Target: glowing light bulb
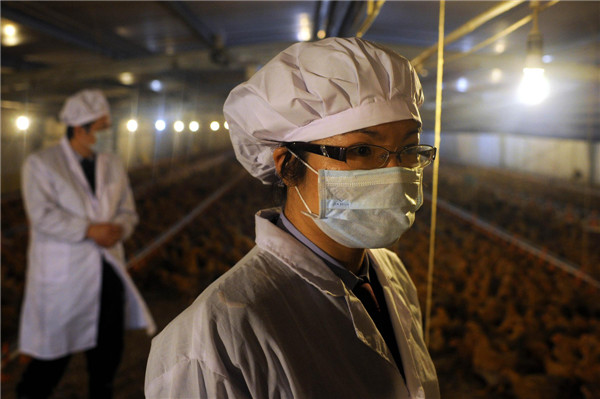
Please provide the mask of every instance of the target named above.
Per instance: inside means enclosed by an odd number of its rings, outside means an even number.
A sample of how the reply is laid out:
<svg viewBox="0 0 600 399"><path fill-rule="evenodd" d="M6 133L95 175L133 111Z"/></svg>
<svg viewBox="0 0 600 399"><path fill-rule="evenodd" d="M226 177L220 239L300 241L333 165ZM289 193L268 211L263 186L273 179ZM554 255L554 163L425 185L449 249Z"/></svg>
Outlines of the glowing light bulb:
<svg viewBox="0 0 600 399"><path fill-rule="evenodd" d="M150 89L155 92L159 92L162 90L163 86L161 81L159 80L152 80L150 83Z"/></svg>
<svg viewBox="0 0 600 399"><path fill-rule="evenodd" d="M542 56L542 61L544 64L551 63L554 59L555 58L551 55L547 55L549 54Z"/></svg>
<svg viewBox="0 0 600 399"><path fill-rule="evenodd" d="M216 121L214 121L210 123L210 129L213 131L218 131L220 127L220 124Z"/></svg>
<svg viewBox="0 0 600 399"><path fill-rule="evenodd" d="M518 89L518 98L521 103L528 105L537 105L546 99L549 94L549 84L544 74L544 69L540 68L523 68L523 77Z"/></svg>
<svg viewBox="0 0 600 399"><path fill-rule="evenodd" d="M8 24L4 26L3 31L4 35L9 36L15 36L17 31L15 26L10 24Z"/></svg>
<svg viewBox="0 0 600 399"><path fill-rule="evenodd" d="M224 128L227 130L229 130L229 126L227 121L225 121L224 124Z"/></svg>
<svg viewBox="0 0 600 399"><path fill-rule="evenodd" d="M498 83L502 78L503 74L502 70L498 68L494 68L491 72L490 75L490 79L492 83Z"/></svg>
<svg viewBox="0 0 600 399"><path fill-rule="evenodd" d="M197 132L199 129L199 123L196 121L191 121L189 125L189 130L193 132Z"/></svg>
<svg viewBox="0 0 600 399"><path fill-rule="evenodd" d="M137 131L138 127L138 122L134 119L130 119L127 123L126 125L127 129L130 133L133 133Z"/></svg>
<svg viewBox="0 0 600 399"><path fill-rule="evenodd" d="M456 87L457 91L461 92L465 92L468 90L469 84L468 79L465 77L460 77L457 81L456 83Z"/></svg>
<svg viewBox="0 0 600 399"><path fill-rule="evenodd" d="M494 46L494 51L498 54L503 54L506 49L506 45L505 41L498 41Z"/></svg>
<svg viewBox="0 0 600 399"><path fill-rule="evenodd" d="M124 72L119 75L119 79L122 84L127 85L131 85L134 81L134 77L132 73L128 72Z"/></svg>
<svg viewBox="0 0 600 399"><path fill-rule="evenodd" d="M18 45L21 41L17 35L17 29L14 25L10 24L8 24L3 26L2 31L2 44L6 46L13 46Z"/></svg>
<svg viewBox="0 0 600 399"><path fill-rule="evenodd" d="M160 119L155 121L155 129L158 131L162 132L166 128L166 124L164 120Z"/></svg>
<svg viewBox="0 0 600 399"><path fill-rule="evenodd" d="M297 35L297 39L300 41L307 41L311 39L312 35L312 26L309 15L306 13L302 13L299 17L299 29Z"/></svg>
<svg viewBox="0 0 600 399"><path fill-rule="evenodd" d="M16 120L16 125L19 130L24 131L28 129L30 125L30 121L28 117L24 116L19 116Z"/></svg>
<svg viewBox="0 0 600 399"><path fill-rule="evenodd" d="M183 122L179 120L174 123L174 128L176 132L182 132L184 130L185 126Z"/></svg>

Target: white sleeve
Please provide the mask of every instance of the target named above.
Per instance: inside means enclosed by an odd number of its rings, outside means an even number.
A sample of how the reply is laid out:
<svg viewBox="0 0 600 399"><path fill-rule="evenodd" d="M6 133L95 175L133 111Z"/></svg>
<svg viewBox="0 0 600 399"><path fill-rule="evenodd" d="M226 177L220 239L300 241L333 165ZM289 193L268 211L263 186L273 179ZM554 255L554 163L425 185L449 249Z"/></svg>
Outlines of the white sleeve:
<svg viewBox="0 0 600 399"><path fill-rule="evenodd" d="M59 240L70 242L81 242L85 237L89 221L70 212L59 204L56 191L52 184L53 178L51 171L36 156L29 156L25 162L22 172L22 190L25 207L31 228Z"/></svg>
<svg viewBox="0 0 600 399"><path fill-rule="evenodd" d="M213 371L196 359L184 358L177 363L162 371L159 375L155 375L156 368L150 363L150 357L146 373L145 388L145 397L148 399L165 399L169 398L178 399L227 399L231 398L240 399L250 398L249 393L241 391L224 376Z"/></svg>

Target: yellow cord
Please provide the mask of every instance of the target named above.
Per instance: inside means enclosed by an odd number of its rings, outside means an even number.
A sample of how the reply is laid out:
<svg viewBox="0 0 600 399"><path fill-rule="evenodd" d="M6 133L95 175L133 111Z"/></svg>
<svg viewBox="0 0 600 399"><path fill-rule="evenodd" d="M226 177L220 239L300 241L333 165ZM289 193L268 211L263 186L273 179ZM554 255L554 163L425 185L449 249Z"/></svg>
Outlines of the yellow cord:
<svg viewBox="0 0 600 399"><path fill-rule="evenodd" d="M445 9L445 0L440 0L439 27L437 72L436 95L435 132L434 144L438 151L433 167L432 200L431 224L428 268L426 310L425 319L425 339L426 345L429 345L432 298L433 276L434 268L435 239L437 212L437 193L438 189L439 157L441 125L442 97L443 66L444 58L444 31Z"/></svg>

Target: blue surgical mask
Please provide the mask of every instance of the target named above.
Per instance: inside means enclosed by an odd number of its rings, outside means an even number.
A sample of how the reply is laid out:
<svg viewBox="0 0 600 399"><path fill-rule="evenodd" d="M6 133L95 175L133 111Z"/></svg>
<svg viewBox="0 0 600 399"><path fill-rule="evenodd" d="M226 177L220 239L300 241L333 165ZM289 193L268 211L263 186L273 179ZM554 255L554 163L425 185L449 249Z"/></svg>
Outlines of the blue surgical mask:
<svg viewBox="0 0 600 399"><path fill-rule="evenodd" d="M381 248L390 246L413 225L416 212L422 204L422 168L412 168L394 167L366 170L316 170L299 158L310 170L318 175L319 214L312 212L303 198L297 186L295 187L307 211L302 213L311 218L324 233L338 243L351 248Z"/></svg>

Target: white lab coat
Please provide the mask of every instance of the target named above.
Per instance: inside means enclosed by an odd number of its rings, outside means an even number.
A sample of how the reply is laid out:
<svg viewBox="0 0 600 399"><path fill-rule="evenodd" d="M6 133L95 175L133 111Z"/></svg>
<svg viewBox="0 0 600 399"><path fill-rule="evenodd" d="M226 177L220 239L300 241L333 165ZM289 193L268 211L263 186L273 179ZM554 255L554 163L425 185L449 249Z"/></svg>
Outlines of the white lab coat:
<svg viewBox="0 0 600 399"><path fill-rule="evenodd" d="M126 271L123 245L119 243L108 249L102 248L89 239L84 239L88 224L95 222L111 222L120 224L124 230L124 238L130 236L138 220L132 194L126 173L118 157L111 154L98 154L96 166L96 197L92 192L77 158L67 139L63 138L59 144L30 155L23 166L22 181L23 196L30 227L30 238L28 252L28 265L19 336L19 348L21 352L40 359L55 359L74 352L87 350L96 346L102 269L101 258L105 258L112 266L124 284L126 305L126 328L147 328L149 335L155 331L155 325L145 303Z"/></svg>
<svg viewBox="0 0 600 399"><path fill-rule="evenodd" d="M148 399L183 398L370 398L440 398L435 369L422 337L421 315L415 288L399 258L387 249L370 250L376 272L383 289L402 358L406 379L405 383L384 340L362 304L334 273L311 251L273 223L278 213L277 209L258 212L256 219L256 245L241 261L204 291L195 302L166 327L153 341L146 372L145 393Z"/></svg>

